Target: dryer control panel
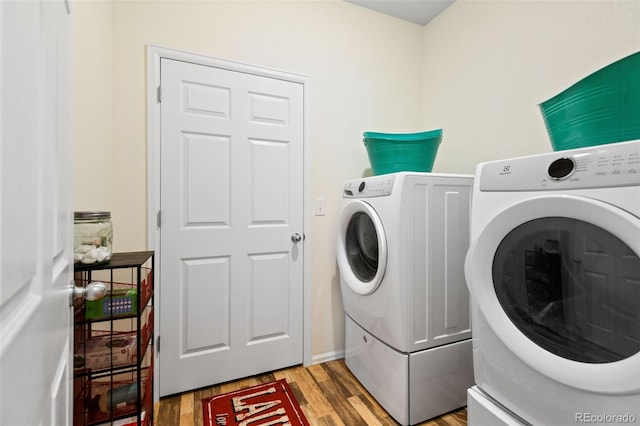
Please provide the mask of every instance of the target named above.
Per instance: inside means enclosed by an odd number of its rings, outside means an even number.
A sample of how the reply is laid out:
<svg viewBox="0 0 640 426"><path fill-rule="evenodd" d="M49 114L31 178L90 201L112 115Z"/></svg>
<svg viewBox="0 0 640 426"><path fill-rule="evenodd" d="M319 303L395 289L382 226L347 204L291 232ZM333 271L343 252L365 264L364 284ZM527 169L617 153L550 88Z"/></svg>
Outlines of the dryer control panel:
<svg viewBox="0 0 640 426"><path fill-rule="evenodd" d="M395 175L390 174L388 175L383 175L353 180L345 182L343 190L343 198L366 198L384 196L389 196L392 192L393 186L395 179Z"/></svg>
<svg viewBox="0 0 640 426"><path fill-rule="evenodd" d="M480 191L535 191L633 186L640 186L640 140L638 140L551 153L485 163L481 165L480 184Z"/></svg>

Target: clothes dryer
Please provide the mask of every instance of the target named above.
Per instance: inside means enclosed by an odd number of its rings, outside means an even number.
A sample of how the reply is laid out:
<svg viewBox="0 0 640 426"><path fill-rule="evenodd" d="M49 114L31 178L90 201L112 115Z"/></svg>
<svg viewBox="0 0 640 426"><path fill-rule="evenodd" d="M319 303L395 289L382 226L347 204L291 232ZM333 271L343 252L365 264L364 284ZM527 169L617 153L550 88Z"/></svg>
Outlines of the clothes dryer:
<svg viewBox="0 0 640 426"><path fill-rule="evenodd" d="M472 384L472 365L469 318L469 304L463 266L468 243L470 198L473 176L403 172L349 181L345 183L338 236L337 255L345 314L346 364L358 379L391 415L402 424L413 424L466 405L466 388Z"/></svg>
<svg viewBox="0 0 640 426"><path fill-rule="evenodd" d="M493 402L500 421L511 417L511 424L554 425L633 423L640 422L640 141L627 142L485 163L478 166L473 195L470 248L466 259L465 272L472 299L473 353L476 388L469 395L469 422L470 426L485 424L486 412L476 418L483 397Z"/></svg>

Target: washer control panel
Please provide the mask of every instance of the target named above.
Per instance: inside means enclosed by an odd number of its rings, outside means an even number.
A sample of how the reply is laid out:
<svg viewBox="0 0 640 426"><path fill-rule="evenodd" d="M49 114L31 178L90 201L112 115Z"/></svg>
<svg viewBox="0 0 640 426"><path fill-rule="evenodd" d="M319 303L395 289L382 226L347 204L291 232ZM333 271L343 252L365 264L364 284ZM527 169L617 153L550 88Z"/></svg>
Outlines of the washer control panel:
<svg viewBox="0 0 640 426"><path fill-rule="evenodd" d="M391 174L353 180L345 182L343 190L343 198L366 198L384 196L389 196L392 192L393 186L395 179L395 175Z"/></svg>
<svg viewBox="0 0 640 426"><path fill-rule="evenodd" d="M479 184L481 191L510 191L576 189L627 186L640 186L640 140L618 143L519 158L489 162L482 165Z"/></svg>
<svg viewBox="0 0 640 426"><path fill-rule="evenodd" d="M570 157L563 157L553 161L549 166L547 172L550 178L558 180L565 179L572 175L576 168L576 163L574 159Z"/></svg>

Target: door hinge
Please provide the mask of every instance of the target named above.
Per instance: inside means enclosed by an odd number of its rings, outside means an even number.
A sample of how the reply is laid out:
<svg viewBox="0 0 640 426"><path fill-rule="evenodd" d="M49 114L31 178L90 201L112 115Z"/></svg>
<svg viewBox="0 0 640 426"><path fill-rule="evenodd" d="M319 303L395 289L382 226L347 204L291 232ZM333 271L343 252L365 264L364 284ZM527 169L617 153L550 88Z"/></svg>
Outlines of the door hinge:
<svg viewBox="0 0 640 426"><path fill-rule="evenodd" d="M161 103L161 86L158 86L157 89L157 102L160 103Z"/></svg>
<svg viewBox="0 0 640 426"><path fill-rule="evenodd" d="M156 341L155 353L158 354L160 351L160 336L157 336Z"/></svg>
<svg viewBox="0 0 640 426"><path fill-rule="evenodd" d="M161 211L158 211L157 214L157 228L159 229L161 226Z"/></svg>

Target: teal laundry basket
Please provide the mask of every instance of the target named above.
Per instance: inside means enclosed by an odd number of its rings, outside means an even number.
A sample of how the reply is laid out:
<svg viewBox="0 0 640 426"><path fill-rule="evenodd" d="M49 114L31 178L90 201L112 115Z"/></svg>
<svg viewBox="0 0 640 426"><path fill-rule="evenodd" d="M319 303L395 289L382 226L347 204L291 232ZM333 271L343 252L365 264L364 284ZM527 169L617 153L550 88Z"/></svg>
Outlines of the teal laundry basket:
<svg viewBox="0 0 640 426"><path fill-rule="evenodd" d="M539 105L552 146L555 151L640 139L640 51L607 65L574 84L559 94Z"/></svg>
<svg viewBox="0 0 640 426"><path fill-rule="evenodd" d="M367 150L373 174L378 175L404 171L431 172L442 137L442 129L416 133L405 133L399 134L387 133L365 132L363 141Z"/></svg>

